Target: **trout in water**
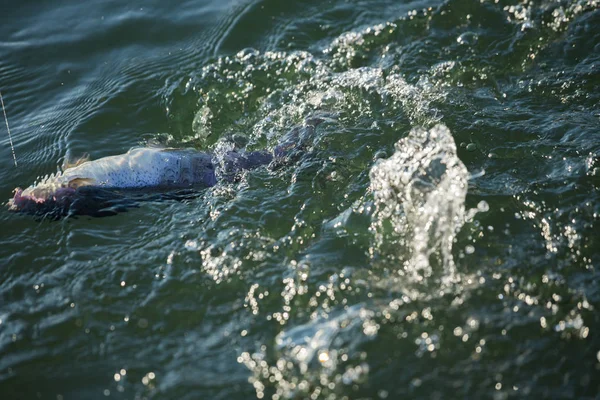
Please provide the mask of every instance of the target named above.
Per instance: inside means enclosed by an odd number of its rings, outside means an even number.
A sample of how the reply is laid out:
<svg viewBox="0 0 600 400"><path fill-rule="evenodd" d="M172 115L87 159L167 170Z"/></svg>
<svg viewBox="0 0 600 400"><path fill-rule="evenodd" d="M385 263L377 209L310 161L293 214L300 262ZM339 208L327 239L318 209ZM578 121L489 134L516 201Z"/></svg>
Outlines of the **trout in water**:
<svg viewBox="0 0 600 400"><path fill-rule="evenodd" d="M124 154L106 157L92 161L81 161L72 166L68 166L61 172L44 177L37 183L25 189L15 188L14 197L8 201L9 210L29 212L35 214L70 214L111 215L126 208L123 204L131 205L132 201L128 193L172 193L177 190L194 189L213 186L219 181L232 181L241 171L252 169L285 159L296 150L301 148L303 142L323 120L318 117L305 121L305 126L293 128L272 152L262 151L251 152L232 150L211 154L192 149L162 148L142 147L134 148Z"/></svg>
<svg viewBox="0 0 600 400"><path fill-rule="evenodd" d="M91 197L124 189L164 192L171 190L209 187L215 185L218 179L231 180L238 172L268 164L273 160L275 154L280 154L279 147L272 153L259 151L253 152L228 151L220 157L192 149L158 148L141 147L132 149L124 154L106 157L92 161L84 161L55 174L47 176L37 183L25 189L15 188L14 197L7 203L11 211L27 211L37 213L53 209L66 210L77 201L87 204L86 208L90 209ZM80 208L77 213L88 214Z"/></svg>

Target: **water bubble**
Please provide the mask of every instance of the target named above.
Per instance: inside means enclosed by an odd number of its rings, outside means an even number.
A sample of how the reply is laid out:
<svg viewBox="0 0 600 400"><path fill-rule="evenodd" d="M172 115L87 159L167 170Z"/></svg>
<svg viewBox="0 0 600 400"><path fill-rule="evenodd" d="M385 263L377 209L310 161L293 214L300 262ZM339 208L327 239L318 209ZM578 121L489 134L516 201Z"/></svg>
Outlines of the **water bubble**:
<svg viewBox="0 0 600 400"><path fill-rule="evenodd" d="M470 46L475 44L477 42L478 38L477 34L476 34L472 32L466 32L462 34L456 39L457 43L459 43L457 44Z"/></svg>
<svg viewBox="0 0 600 400"><path fill-rule="evenodd" d="M422 384L422 380L419 378L414 378L411 382L412 386L416 387L420 387Z"/></svg>
<svg viewBox="0 0 600 400"><path fill-rule="evenodd" d="M192 251L197 250L198 246L198 244L196 240L187 240L185 243L184 247L188 250Z"/></svg>
<svg viewBox="0 0 600 400"><path fill-rule="evenodd" d="M526 20L521 26L521 31L526 31L530 30L534 28L534 24L529 20Z"/></svg>
<svg viewBox="0 0 600 400"><path fill-rule="evenodd" d="M489 211L489 205L485 200L481 200L483 201L478 202L477 207L478 211L481 212L485 212Z"/></svg>

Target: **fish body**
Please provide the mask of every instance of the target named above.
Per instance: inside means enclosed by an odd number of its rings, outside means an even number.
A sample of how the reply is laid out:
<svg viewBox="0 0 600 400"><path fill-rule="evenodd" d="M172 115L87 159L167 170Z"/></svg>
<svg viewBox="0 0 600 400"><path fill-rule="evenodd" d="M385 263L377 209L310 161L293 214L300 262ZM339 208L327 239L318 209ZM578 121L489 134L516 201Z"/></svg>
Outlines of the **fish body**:
<svg viewBox="0 0 600 400"><path fill-rule="evenodd" d="M41 205L55 205L64 206L70 204L78 190L82 187L89 187L109 189L187 188L201 186L208 187L216 184L215 168L212 155L191 149L165 149L142 147L132 149L124 154L105 157L97 160L85 162L47 177L40 182L25 189L17 188L13 199L9 200L9 209L16 211L24 210Z"/></svg>
<svg viewBox="0 0 600 400"><path fill-rule="evenodd" d="M191 149L167 149L145 148L133 148L125 154L110 156L93 161L89 161L68 169L53 180L62 186L69 186L69 182L84 180L90 185L111 188L136 188L165 186L186 187L201 184L212 187L216 182L214 168L211 155Z"/></svg>

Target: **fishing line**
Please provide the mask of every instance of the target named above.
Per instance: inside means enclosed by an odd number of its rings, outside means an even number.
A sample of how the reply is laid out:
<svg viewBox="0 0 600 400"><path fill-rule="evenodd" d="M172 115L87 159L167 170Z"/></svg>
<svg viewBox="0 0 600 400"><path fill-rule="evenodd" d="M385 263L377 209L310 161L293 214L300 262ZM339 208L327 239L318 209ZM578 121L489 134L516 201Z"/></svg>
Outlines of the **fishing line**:
<svg viewBox="0 0 600 400"><path fill-rule="evenodd" d="M10 130L8 121L2 96L1 91L0 92L0 102L2 106L3 111L9 139L13 157L15 167L17 167L17 162L14 147Z"/></svg>

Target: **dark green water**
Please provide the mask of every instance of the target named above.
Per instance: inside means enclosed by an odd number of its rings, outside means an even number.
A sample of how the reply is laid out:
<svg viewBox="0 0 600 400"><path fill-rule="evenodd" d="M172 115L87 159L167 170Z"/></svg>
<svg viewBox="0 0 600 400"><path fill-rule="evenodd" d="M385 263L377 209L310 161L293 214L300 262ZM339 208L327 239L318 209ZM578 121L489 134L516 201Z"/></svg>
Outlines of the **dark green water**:
<svg viewBox="0 0 600 400"><path fill-rule="evenodd" d="M565 1L455 0L444 1L155 1L140 2L59 0L0 4L0 80L19 163L15 169L4 126L0 131L1 197L8 200L13 189L57 170L63 157L89 153L93 158L122 153L149 140L212 151L232 135L246 136L250 148L271 148L293 127L316 115L324 118L297 159L279 168L263 168L245 174L238 182L219 184L186 201L149 201L115 217L47 220L0 210L0 399L244 399L555 398L600 398L600 13L598 0Z"/></svg>

